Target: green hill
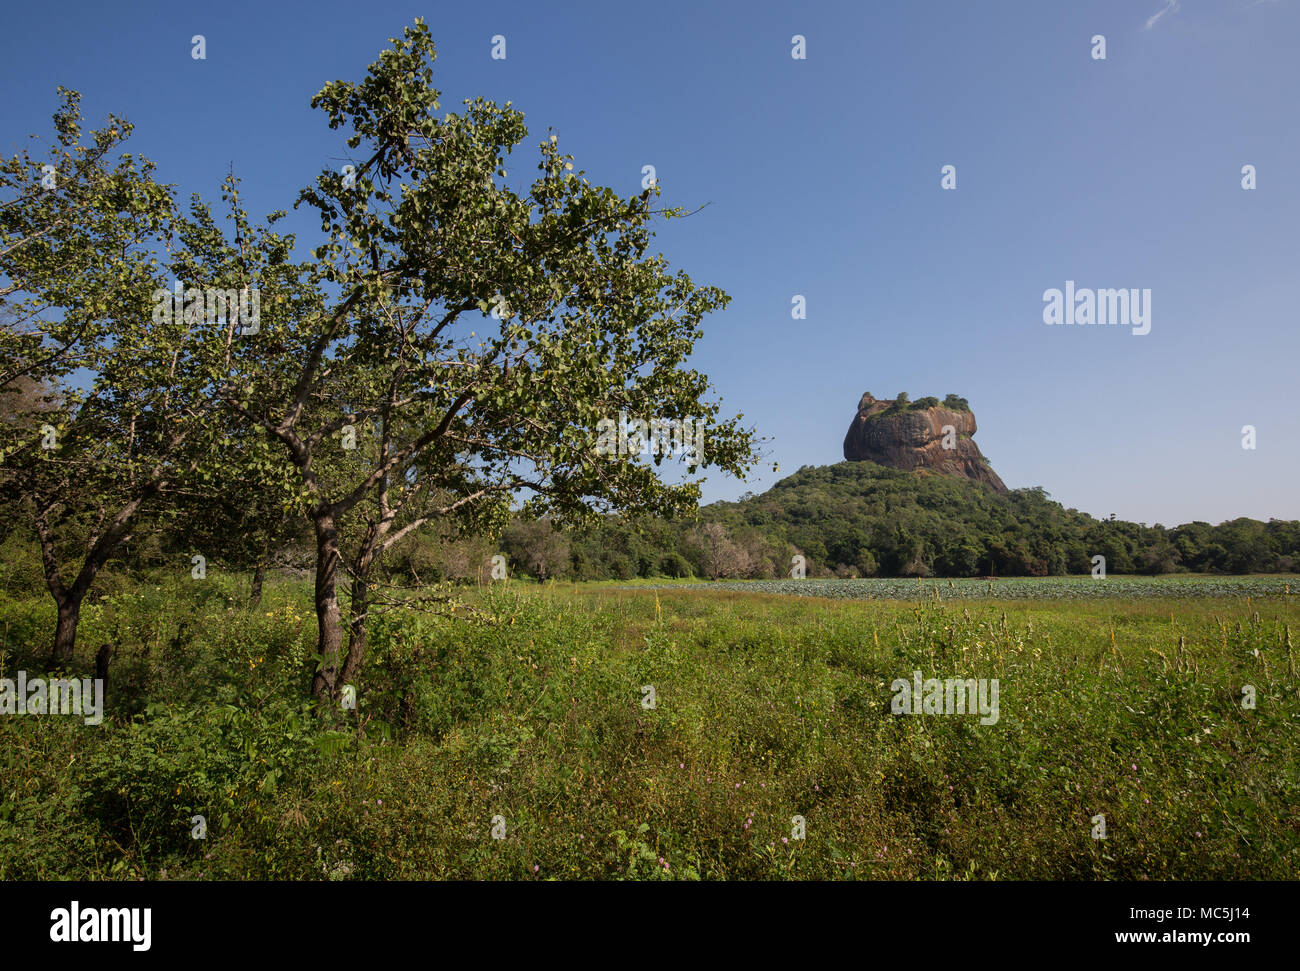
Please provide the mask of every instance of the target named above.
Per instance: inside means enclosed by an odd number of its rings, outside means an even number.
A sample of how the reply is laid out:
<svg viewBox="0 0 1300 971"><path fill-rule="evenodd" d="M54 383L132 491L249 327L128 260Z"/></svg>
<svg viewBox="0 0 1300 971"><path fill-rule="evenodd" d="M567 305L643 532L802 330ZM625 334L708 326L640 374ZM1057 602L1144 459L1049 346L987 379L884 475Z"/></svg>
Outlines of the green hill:
<svg viewBox="0 0 1300 971"><path fill-rule="evenodd" d="M1108 573L1161 573L1179 570L1238 573L1291 571L1300 565L1300 522L1239 519L1213 527L1201 521L1173 528L1099 519L1054 502L1042 488L1018 489L1001 496L985 484L948 476L894 470L869 462L844 462L835 465L803 468L761 495L705 507L702 518L724 525L731 534L760 533L769 543L794 547L808 559L810 571L905 576L1049 575L1090 572L1094 554L1105 556Z"/></svg>

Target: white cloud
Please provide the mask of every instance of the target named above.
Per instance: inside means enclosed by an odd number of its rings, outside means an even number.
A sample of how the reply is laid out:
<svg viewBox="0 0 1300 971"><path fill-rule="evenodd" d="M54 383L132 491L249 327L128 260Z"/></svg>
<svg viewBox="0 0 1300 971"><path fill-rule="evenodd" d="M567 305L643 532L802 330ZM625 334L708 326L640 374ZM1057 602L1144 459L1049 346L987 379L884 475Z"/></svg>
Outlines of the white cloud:
<svg viewBox="0 0 1300 971"><path fill-rule="evenodd" d="M1167 0L1166 6L1147 19L1144 29L1150 30L1165 14L1176 11L1180 8L1180 0Z"/></svg>

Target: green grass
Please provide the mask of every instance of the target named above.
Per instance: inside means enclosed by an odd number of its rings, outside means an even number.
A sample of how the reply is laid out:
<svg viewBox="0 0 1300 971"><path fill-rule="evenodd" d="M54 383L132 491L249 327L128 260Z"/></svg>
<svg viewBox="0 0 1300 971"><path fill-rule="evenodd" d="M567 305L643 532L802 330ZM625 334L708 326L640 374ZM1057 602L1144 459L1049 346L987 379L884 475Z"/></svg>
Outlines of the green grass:
<svg viewBox="0 0 1300 971"><path fill-rule="evenodd" d="M543 879L1295 879L1300 873L1300 751L1296 598L1275 578L1207 578L1218 586L1187 588L1188 579L1136 582L1159 592L1133 597L945 601L910 581L912 602L780 596L748 583L742 589L614 589L606 585L517 585L469 594L487 621L450 621L407 610L375 619L355 711L341 730L325 730L305 708L306 667L315 635L307 584L272 584L259 611L241 607L242 578L172 581L130 589L88 611L77 662L86 669L99 642L116 643L111 710L102 727L50 716L0 717L0 878ZM920 669L925 676L999 679L1000 718L891 715L891 682ZM0 600L4 674L41 671L53 609L43 600ZM191 839L192 816L206 816L207 839ZM1092 839L1094 817L1105 814L1108 839ZM1060 581L1110 590L1117 579ZM1254 687L1256 708L1241 707L1244 685ZM792 839L795 815L805 819L806 839ZM643 686L654 686L656 707L643 707Z"/></svg>

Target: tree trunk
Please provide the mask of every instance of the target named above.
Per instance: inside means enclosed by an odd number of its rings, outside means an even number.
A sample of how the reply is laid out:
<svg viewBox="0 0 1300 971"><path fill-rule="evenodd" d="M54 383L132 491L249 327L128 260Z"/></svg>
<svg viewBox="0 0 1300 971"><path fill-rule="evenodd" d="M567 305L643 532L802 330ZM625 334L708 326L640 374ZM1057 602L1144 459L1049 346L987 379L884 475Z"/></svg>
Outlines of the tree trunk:
<svg viewBox="0 0 1300 971"><path fill-rule="evenodd" d="M108 644L104 644L98 649L95 660L95 679L102 683L102 697L106 700L108 696L108 684L109 668L112 657L112 650Z"/></svg>
<svg viewBox="0 0 1300 971"><path fill-rule="evenodd" d="M352 581L349 626L349 639L345 661L340 676L340 681L343 685L352 683L359 672L363 661L367 643L367 634L366 627L368 607L368 568L357 572Z"/></svg>
<svg viewBox="0 0 1300 971"><path fill-rule="evenodd" d="M43 570L46 584L58 607L58 616L51 660L57 665L67 665L73 657L81 604L97 575L115 549L126 544L131 538L125 530L147 496L157 492L156 484L151 486L123 507L102 535L94 536L75 581L70 587L63 583L54 537L47 520L48 508L39 510L32 523L40 541Z"/></svg>
<svg viewBox="0 0 1300 971"><path fill-rule="evenodd" d="M317 654L321 660L312 681L311 691L319 704L332 704L338 698L338 674L342 635L336 587L340 556L336 529L332 514L320 514L315 519L315 530L317 542L317 558L315 588L315 606L318 623Z"/></svg>
<svg viewBox="0 0 1300 971"><path fill-rule="evenodd" d="M260 605L262 598L263 590L263 586L266 574L266 562L265 557L259 559L256 565L253 577L249 603L250 607L256 607Z"/></svg>
<svg viewBox="0 0 1300 971"><path fill-rule="evenodd" d="M52 660L59 665L67 665L72 661L82 599L82 593L73 587L55 595L58 608L56 629L52 652Z"/></svg>
<svg viewBox="0 0 1300 971"><path fill-rule="evenodd" d="M267 565L269 561L272 535L269 528L264 533L260 551L256 563L251 588L249 605L254 608L260 605L262 599L263 587L267 571Z"/></svg>

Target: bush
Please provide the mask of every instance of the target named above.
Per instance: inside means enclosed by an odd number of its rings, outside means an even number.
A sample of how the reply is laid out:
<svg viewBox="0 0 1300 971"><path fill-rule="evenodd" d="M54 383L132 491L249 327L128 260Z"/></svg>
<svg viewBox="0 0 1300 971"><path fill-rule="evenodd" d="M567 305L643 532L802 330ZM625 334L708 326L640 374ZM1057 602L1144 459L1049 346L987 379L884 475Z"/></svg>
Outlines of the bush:
<svg viewBox="0 0 1300 971"><path fill-rule="evenodd" d="M282 782L306 766L312 754L309 716L282 703L251 709L233 698L230 703L187 709L157 705L103 745L87 761L83 783L83 811L123 848L134 848L146 858L161 853L177 853L203 845L192 838L193 816L202 815L209 830L218 831L271 799Z"/></svg>
<svg viewBox="0 0 1300 971"><path fill-rule="evenodd" d="M659 567L660 571L664 576L675 579L690 578L695 576L690 564L680 553L673 552L665 555L660 559Z"/></svg>
<svg viewBox="0 0 1300 971"><path fill-rule="evenodd" d="M39 548L34 536L27 529L14 529L0 541L0 589L14 597L38 595L46 592L43 572L40 561Z"/></svg>

